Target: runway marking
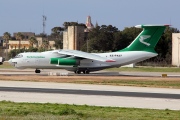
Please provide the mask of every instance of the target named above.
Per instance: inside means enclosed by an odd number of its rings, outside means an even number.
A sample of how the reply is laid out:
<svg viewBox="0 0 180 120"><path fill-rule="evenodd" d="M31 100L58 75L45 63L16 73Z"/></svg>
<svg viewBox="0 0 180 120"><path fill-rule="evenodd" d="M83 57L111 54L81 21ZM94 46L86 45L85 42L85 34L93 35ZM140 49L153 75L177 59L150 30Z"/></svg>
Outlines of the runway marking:
<svg viewBox="0 0 180 120"><path fill-rule="evenodd" d="M64 94L68 94L85 95L94 95L111 96L116 96L131 97L135 97L152 98L161 98L176 99L180 99L180 94L175 94L159 93L151 93L135 92L130 92L114 91L107 91L91 90L85 90L69 89L58 89L42 88L32 88L16 87L0 87L0 91L15 92L23 92L40 93L49 93Z"/></svg>

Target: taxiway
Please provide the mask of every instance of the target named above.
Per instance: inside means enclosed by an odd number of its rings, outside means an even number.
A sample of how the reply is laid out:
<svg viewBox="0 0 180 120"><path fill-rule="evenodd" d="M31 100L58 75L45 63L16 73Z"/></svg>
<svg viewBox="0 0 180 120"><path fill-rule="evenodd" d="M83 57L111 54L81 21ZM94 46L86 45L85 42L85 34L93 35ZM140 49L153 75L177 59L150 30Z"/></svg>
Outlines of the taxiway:
<svg viewBox="0 0 180 120"><path fill-rule="evenodd" d="M34 69L27 69L23 70L13 69L0 69L0 75L12 76L17 75L15 76L20 75L20 76L27 75L25 76L30 75L43 76L47 76L51 74L51 75L66 76L125 76L142 77L162 77L162 74L167 74L167 77L180 77L180 74L175 72L123 72L125 71L118 72L114 72L102 70L103 71L92 72L89 74L82 74L84 73L79 74L75 74L72 72L67 71L62 69L51 69L41 70L41 73L36 73L35 74Z"/></svg>

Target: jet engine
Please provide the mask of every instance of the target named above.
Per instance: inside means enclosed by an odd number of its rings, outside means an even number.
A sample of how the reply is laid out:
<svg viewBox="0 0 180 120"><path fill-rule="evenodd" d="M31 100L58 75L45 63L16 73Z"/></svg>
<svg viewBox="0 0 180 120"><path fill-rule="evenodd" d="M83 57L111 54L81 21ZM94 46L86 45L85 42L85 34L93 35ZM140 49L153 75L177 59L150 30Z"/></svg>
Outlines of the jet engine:
<svg viewBox="0 0 180 120"><path fill-rule="evenodd" d="M81 62L77 59L71 58L51 58L50 60L50 64L54 64L63 65L79 65L80 63Z"/></svg>

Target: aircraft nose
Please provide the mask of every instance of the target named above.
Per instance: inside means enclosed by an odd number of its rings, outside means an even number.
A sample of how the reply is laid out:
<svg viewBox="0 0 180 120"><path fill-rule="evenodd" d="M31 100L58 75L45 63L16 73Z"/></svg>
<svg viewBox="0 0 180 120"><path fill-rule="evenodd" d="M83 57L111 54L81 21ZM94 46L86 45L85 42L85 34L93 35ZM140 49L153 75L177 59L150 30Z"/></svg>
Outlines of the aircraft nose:
<svg viewBox="0 0 180 120"><path fill-rule="evenodd" d="M13 65L12 60L11 58L8 62L9 62L9 64Z"/></svg>

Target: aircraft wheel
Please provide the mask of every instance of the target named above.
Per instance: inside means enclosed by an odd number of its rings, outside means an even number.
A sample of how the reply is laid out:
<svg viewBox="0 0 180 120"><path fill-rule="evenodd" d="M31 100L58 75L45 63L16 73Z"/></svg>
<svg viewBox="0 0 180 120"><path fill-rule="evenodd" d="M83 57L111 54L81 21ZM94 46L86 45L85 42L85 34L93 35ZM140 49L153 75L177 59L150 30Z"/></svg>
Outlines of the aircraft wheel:
<svg viewBox="0 0 180 120"><path fill-rule="evenodd" d="M89 74L89 70L85 70L85 74Z"/></svg>
<svg viewBox="0 0 180 120"><path fill-rule="evenodd" d="M81 74L81 71L77 70L77 72L76 70L77 74Z"/></svg>
<svg viewBox="0 0 180 120"><path fill-rule="evenodd" d="M36 68L35 73L40 73L41 71L37 69Z"/></svg>
<svg viewBox="0 0 180 120"><path fill-rule="evenodd" d="M75 74L81 74L81 71L79 70L74 71Z"/></svg>

